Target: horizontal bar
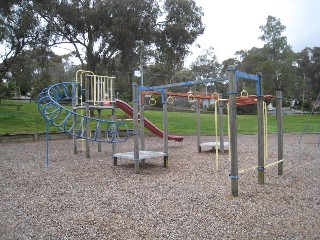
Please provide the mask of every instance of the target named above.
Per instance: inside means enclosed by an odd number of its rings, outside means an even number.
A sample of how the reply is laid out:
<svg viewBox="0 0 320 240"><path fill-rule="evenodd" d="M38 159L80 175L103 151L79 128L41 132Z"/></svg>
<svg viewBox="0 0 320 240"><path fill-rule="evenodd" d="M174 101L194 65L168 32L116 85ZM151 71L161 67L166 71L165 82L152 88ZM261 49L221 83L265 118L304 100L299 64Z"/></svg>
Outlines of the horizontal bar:
<svg viewBox="0 0 320 240"><path fill-rule="evenodd" d="M254 167L250 167L239 171L238 174L241 174L251 170L256 170L258 166L252 166Z"/></svg>
<svg viewBox="0 0 320 240"><path fill-rule="evenodd" d="M281 160L276 161L265 165L263 166L264 168L272 166L278 164L285 161L283 160L285 159L281 159ZM244 173L248 171L257 169L258 167L259 166L255 166L251 167L241 170L238 172L239 174Z"/></svg>
<svg viewBox="0 0 320 240"><path fill-rule="evenodd" d="M220 81L224 81L228 80L228 77L221 77L219 78L214 78L198 80L193 80L184 82L168 84L164 85L154 86L153 87L141 86L138 87L139 91L154 90L164 89L169 88L183 86L195 85L200 84L216 82Z"/></svg>
<svg viewBox="0 0 320 240"><path fill-rule="evenodd" d="M243 78L256 81L259 81L260 79L259 75L255 75L246 73L240 71L236 71L235 74L236 77L239 78Z"/></svg>
<svg viewBox="0 0 320 240"><path fill-rule="evenodd" d="M276 164L284 162L284 159L283 159L276 161L268 164L264 166L265 168L268 167L272 166Z"/></svg>

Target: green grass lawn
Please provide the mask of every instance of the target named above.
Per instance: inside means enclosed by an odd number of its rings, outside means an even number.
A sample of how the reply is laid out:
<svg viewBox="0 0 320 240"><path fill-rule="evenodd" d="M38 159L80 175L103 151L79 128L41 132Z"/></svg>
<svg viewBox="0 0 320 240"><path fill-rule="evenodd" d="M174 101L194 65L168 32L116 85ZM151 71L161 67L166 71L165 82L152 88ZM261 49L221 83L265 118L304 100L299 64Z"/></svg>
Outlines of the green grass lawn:
<svg viewBox="0 0 320 240"><path fill-rule="evenodd" d="M8 100L2 100L2 103L22 104L19 111L16 107L10 106L0 106L0 133L35 132L45 132L45 122L38 110L36 103L19 103ZM168 130L170 134L192 135L196 135L197 117L195 112L168 112ZM307 114L303 115L283 115L283 128L284 132L302 132L308 120L311 122L309 122L307 132L312 132L319 131L320 121L320 116L317 114L311 116ZM237 128L239 134L257 134L257 115L237 115ZM215 133L215 120L214 113L208 113L204 114L201 114L201 135L210 135ZM158 127L162 130L162 111L149 111L145 111L145 116ZM268 115L268 132L273 133L277 131L276 120L275 115ZM106 110L102 112L102 119L110 119L111 110ZM117 109L116 113L118 118L127 118L121 110ZM227 117L225 114L224 119L224 127L226 133L227 131ZM48 129L52 132L58 132L59 130L52 126ZM132 123L129 123L129 128L132 128Z"/></svg>
<svg viewBox="0 0 320 240"><path fill-rule="evenodd" d="M168 112L168 124L169 132L176 134L196 134L196 123L197 125L196 113L176 112ZM320 115L311 115L313 116L307 115L283 115L283 132L302 132L308 120L310 121L308 125L307 132L312 132L319 131L320 123ZM258 131L258 120L257 115L237 115L237 129L239 134L256 134ZM215 118L214 113L210 114L206 113L207 114L201 114L201 134L206 135L215 134ZM162 113L160 112L147 111L145 114L146 117L153 122L158 126L162 127ZM268 123L268 133L277 133L277 123L275 115L268 115L267 121ZM228 120L227 115L224 115L224 131L227 132L228 124Z"/></svg>
<svg viewBox="0 0 320 240"><path fill-rule="evenodd" d="M45 122L42 117L37 108L37 103L32 103L16 102L8 100L2 100L2 104L17 104L22 105L18 111L15 106L2 106L0 103L0 133L5 133L26 132L38 132L45 131ZM53 128L49 129L53 131Z"/></svg>

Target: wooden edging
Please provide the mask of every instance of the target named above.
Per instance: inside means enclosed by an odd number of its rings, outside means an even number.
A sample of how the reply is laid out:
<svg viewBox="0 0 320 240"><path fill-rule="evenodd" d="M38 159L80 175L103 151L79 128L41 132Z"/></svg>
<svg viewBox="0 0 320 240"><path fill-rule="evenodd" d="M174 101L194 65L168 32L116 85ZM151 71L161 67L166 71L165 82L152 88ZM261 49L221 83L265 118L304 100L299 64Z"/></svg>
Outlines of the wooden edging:
<svg viewBox="0 0 320 240"><path fill-rule="evenodd" d="M46 141L46 132L33 132L35 133L27 132L21 132L19 133L12 133L0 134L0 143L12 143L27 142ZM49 136L49 140L70 139L72 139L72 135L62 132L50 132L48 136ZM125 133L125 131L122 133L120 133L122 137ZM101 131L102 136L104 133L104 131ZM132 131L132 129L128 129L128 131ZM118 131L122 132L121 130Z"/></svg>
<svg viewBox="0 0 320 240"><path fill-rule="evenodd" d="M46 139L46 132L36 132L32 133L28 132L22 132L20 133L12 133L0 134L0 143L9 143L26 142L41 141L45 141ZM69 134L61 132L55 132L53 133L49 133L49 139L51 140L60 139L64 139L71 138Z"/></svg>

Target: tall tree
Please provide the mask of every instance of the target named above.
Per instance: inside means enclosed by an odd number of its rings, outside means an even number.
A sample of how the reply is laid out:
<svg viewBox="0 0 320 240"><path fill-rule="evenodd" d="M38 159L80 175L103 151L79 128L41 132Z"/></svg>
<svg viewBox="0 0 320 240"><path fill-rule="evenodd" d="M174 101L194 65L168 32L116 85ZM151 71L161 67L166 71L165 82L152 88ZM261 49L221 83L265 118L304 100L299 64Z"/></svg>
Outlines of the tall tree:
<svg viewBox="0 0 320 240"><path fill-rule="evenodd" d="M130 61L135 49L137 40L142 40L149 44L151 37L151 32L156 23L159 11L157 2L153 0L111 0L107 1L99 0L71 1L54 0L50 1L38 1L38 10L42 17L47 22L47 28L51 33L50 45L64 44L68 43L73 45L75 55L80 61L83 67L87 66L87 69L96 72L101 69L96 69L100 64L107 62L113 57L120 52L124 70L128 70Z"/></svg>
<svg viewBox="0 0 320 240"><path fill-rule="evenodd" d="M0 26L5 32L0 34L1 43L7 43L6 53L10 52L10 47L15 47L17 54L23 52L26 47L39 47L48 50L66 44L73 49L72 54L79 59L83 68L93 71L99 74L105 74L109 70L122 76L128 75L139 63L139 42L143 42L146 50L157 49L157 63L165 65L166 74L173 75L175 71L181 67L189 47L203 30L201 19L203 13L193 0L167 0L163 1L155 0L54 0L49 1L37 0L14 0L5 2L4 7L0 8L2 12L11 13L1 15L3 20ZM3 61L1 66L8 66L7 62ZM14 61L14 57L10 56L6 58ZM26 43L27 38L29 44L23 45L20 43ZM165 20L159 23L160 18ZM8 30L7 26L13 27ZM8 39L13 36L13 40Z"/></svg>
<svg viewBox="0 0 320 240"><path fill-rule="evenodd" d="M214 52L214 48L210 46L210 48L203 51L201 55L199 55L196 59L191 65L191 69L194 74L195 74L196 78L200 80L201 79L214 78L218 77L221 73L221 65L220 65ZM198 90L202 90L205 88L207 93L208 88L213 88L210 90L215 91L220 91L221 89L222 84L220 83L215 83L213 84L205 84L201 86L203 87L197 86Z"/></svg>
<svg viewBox="0 0 320 240"><path fill-rule="evenodd" d="M240 61L238 59L234 58L229 58L225 60L224 60L221 65L221 76L226 76L227 74L227 69L228 69L230 65L237 65L235 66L239 65Z"/></svg>
<svg viewBox="0 0 320 240"><path fill-rule="evenodd" d="M299 54L298 52L298 65L297 67L298 73L303 79L303 86L300 88L307 92L306 97L307 98L316 98L320 92L320 47L315 47L313 48L307 48L303 49Z"/></svg>
<svg viewBox="0 0 320 240"><path fill-rule="evenodd" d="M284 83L289 80L289 73L293 70L292 66L295 56L290 46L287 42L287 37L282 35L286 28L284 25L282 25L280 20L272 16L267 16L267 24L259 27L263 33L259 38L260 39L265 42L263 49L263 53L268 60L264 63L264 70L268 69L269 76L272 80L272 85L275 90L284 90Z"/></svg>
<svg viewBox="0 0 320 240"><path fill-rule="evenodd" d="M191 0L166 0L163 7L165 19L163 23L159 28L156 35L156 43L159 53L157 61L164 64L165 73L170 76L173 76L176 71L182 69L185 58L189 52L188 50L192 43L195 41L197 37L203 33L204 29L202 22L203 13L201 8L196 5L195 1ZM168 82L172 81L169 77Z"/></svg>
<svg viewBox="0 0 320 240"><path fill-rule="evenodd" d="M206 78L214 78L220 75L221 65L220 65L214 52L214 48L210 47L209 49L204 50L202 54L199 56L197 58L191 65L191 67L192 71L196 74L197 78L201 79Z"/></svg>
<svg viewBox="0 0 320 240"><path fill-rule="evenodd" d="M53 52L44 48L34 48L34 49L25 51L18 55L9 70L11 75L7 79L11 90L15 92L18 96L21 94L25 94L28 92L32 93L34 98L37 94L37 93L50 84L62 81L65 81L65 67L63 62L63 58L68 58L68 56L58 56Z"/></svg>
<svg viewBox="0 0 320 240"><path fill-rule="evenodd" d="M26 0L20 0L10 1L6 0L1 2L0 9L0 43L3 48L0 54L0 80L4 77L9 70L11 66L15 61L18 56L25 50L31 47L38 42L41 38L42 27L39 23L39 20L35 14L30 1Z"/></svg>
<svg viewBox="0 0 320 240"><path fill-rule="evenodd" d="M311 81L311 87L314 93L314 96L318 96L316 95L320 94L320 47L314 47L312 52L313 52L312 60L310 66L310 71L309 69Z"/></svg>

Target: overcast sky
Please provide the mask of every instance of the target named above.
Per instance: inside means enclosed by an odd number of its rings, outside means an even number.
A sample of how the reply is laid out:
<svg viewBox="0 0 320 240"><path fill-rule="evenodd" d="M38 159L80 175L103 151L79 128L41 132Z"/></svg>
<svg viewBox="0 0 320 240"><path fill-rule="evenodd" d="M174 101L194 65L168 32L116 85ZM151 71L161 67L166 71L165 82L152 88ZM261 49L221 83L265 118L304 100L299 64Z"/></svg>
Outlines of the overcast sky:
<svg viewBox="0 0 320 240"><path fill-rule="evenodd" d="M220 63L224 60L233 57L235 52L239 50L248 50L254 47L263 47L263 42L257 38L263 33L258 27L266 24L268 15L270 15L280 19L282 25L286 26L286 31L282 34L287 36L287 41L292 47L294 52L298 52L307 47L320 47L320 0L195 0L198 6L202 6L204 13L203 22L205 26L205 30L204 34L200 36L190 50L192 53L187 59L186 67L204 50L213 47ZM200 49L197 45L201 45Z"/></svg>

